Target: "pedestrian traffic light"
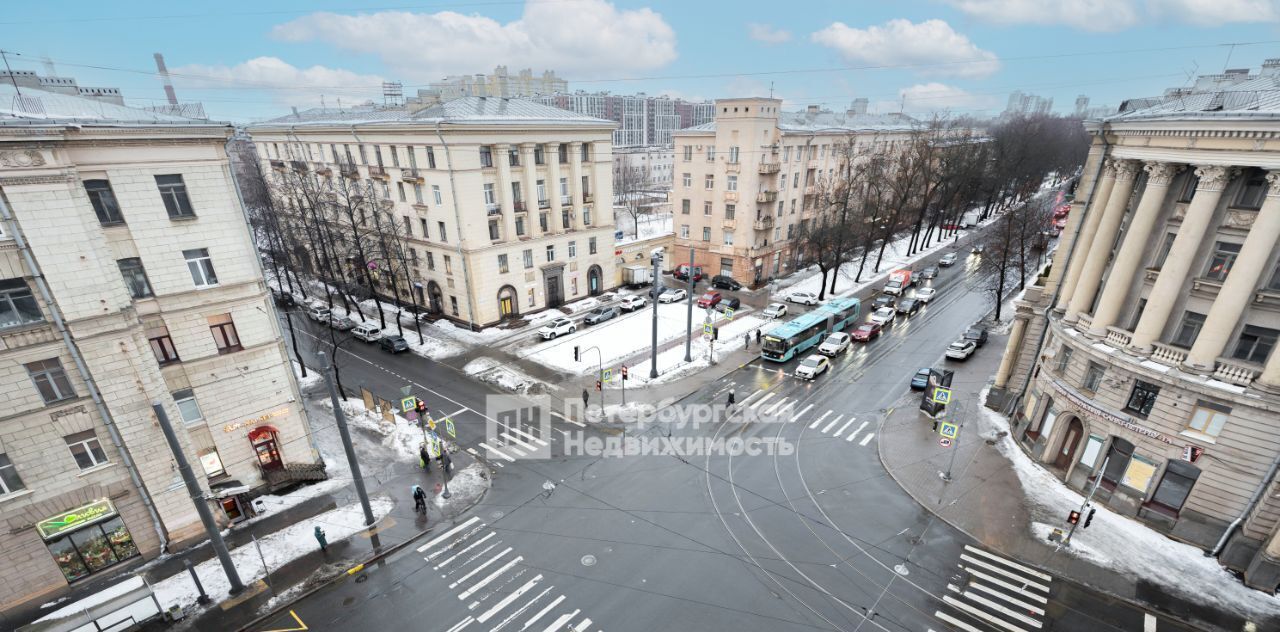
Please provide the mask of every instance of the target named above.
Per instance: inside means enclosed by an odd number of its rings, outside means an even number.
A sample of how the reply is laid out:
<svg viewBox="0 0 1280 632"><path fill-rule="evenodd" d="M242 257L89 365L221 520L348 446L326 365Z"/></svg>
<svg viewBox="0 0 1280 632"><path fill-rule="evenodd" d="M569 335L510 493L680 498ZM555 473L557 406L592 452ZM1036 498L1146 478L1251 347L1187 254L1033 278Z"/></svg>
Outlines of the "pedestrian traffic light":
<svg viewBox="0 0 1280 632"><path fill-rule="evenodd" d="M714 341L718 341L719 333L719 328L717 327L713 327L712 330L712 340Z"/></svg>
<svg viewBox="0 0 1280 632"><path fill-rule="evenodd" d="M575 345L573 348L573 355L575 362L580 361L580 355L579 346Z"/></svg>
<svg viewBox="0 0 1280 632"><path fill-rule="evenodd" d="M621 367L621 376L624 381L628 379L628 368L624 365L622 366Z"/></svg>
<svg viewBox="0 0 1280 632"><path fill-rule="evenodd" d="M1080 512L1072 510L1069 514L1068 523L1075 525L1079 522L1080 516Z"/></svg>
<svg viewBox="0 0 1280 632"><path fill-rule="evenodd" d="M1096 508L1091 508L1085 519L1083 526L1083 528L1087 528L1091 523L1093 519L1096 512Z"/></svg>
<svg viewBox="0 0 1280 632"><path fill-rule="evenodd" d="M602 384L601 380L596 380L596 384L595 388L597 392L602 390Z"/></svg>

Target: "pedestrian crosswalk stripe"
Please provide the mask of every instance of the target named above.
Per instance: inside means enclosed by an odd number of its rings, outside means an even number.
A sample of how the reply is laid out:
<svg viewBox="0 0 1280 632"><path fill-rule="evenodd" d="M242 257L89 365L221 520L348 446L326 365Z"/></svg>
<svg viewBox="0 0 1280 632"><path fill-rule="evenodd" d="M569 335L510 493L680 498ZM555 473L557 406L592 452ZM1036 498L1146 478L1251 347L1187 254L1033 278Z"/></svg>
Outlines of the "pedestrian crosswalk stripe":
<svg viewBox="0 0 1280 632"><path fill-rule="evenodd" d="M864 437L859 443L860 446L866 446L874 437L876 433L870 433Z"/></svg>
<svg viewBox="0 0 1280 632"><path fill-rule="evenodd" d="M1048 593L1049 589L1046 585L1038 583L1017 575L988 563L974 558L962 553L961 559L970 563L994 572L1014 580L1022 583L1026 586L1035 588L1043 592Z"/></svg>
<svg viewBox="0 0 1280 632"><path fill-rule="evenodd" d="M517 556L508 562L484 579L481 580L458 596L460 600L465 600L502 574L523 560L523 556Z"/></svg>
<svg viewBox="0 0 1280 632"><path fill-rule="evenodd" d="M1011 632L1027 632L1025 629L1011 624L1001 619L994 617L986 612L949 595L945 595L942 601L965 612L975 617L983 620L1005 629Z"/></svg>
<svg viewBox="0 0 1280 632"><path fill-rule="evenodd" d="M447 632L459 632L464 629L468 626L475 621L471 616L467 616L464 620L460 622L448 630Z"/></svg>
<svg viewBox="0 0 1280 632"><path fill-rule="evenodd" d="M850 442L854 441L862 430L867 426L869 422L863 421L853 432L846 437L846 441Z"/></svg>
<svg viewBox="0 0 1280 632"><path fill-rule="evenodd" d="M754 410L766 401L775 396L776 393L771 392L767 393L761 398L749 406Z"/></svg>
<svg viewBox="0 0 1280 632"><path fill-rule="evenodd" d="M1047 582L1052 580L1051 576L1019 563L970 545L965 545L965 549L969 551L1020 571L1028 575L1039 578Z"/></svg>
<svg viewBox="0 0 1280 632"><path fill-rule="evenodd" d="M472 549L488 540L490 538L495 536L497 532L491 531L488 534L469 545L452 556L442 561L434 567L435 571L446 565ZM430 556L424 559L431 560ZM440 553L444 552L443 549Z"/></svg>
<svg viewBox="0 0 1280 632"><path fill-rule="evenodd" d="M544 608L527 621L521 628L522 632L526 630L559 604L566 599L564 595L560 595Z"/></svg>
<svg viewBox="0 0 1280 632"><path fill-rule="evenodd" d="M953 617L946 613L941 611L936 611L935 616L941 620L950 624L965 632L983 632L983 631L971 625Z"/></svg>
<svg viewBox="0 0 1280 632"><path fill-rule="evenodd" d="M845 431L851 425L856 421L856 417L852 417L837 431L836 431L834 436L838 437L842 436Z"/></svg>
<svg viewBox="0 0 1280 632"><path fill-rule="evenodd" d="M787 402L789 398L785 397L784 398L776 402L766 410L765 410L764 414L771 415Z"/></svg>
<svg viewBox="0 0 1280 632"><path fill-rule="evenodd" d="M574 632L582 632L588 628L592 622L590 618L586 618L574 628Z"/></svg>
<svg viewBox="0 0 1280 632"><path fill-rule="evenodd" d="M1144 632L1156 632L1158 620L1150 613L1144 613Z"/></svg>
<svg viewBox="0 0 1280 632"><path fill-rule="evenodd" d="M464 530L471 525L481 520L478 516L474 516L466 521L456 526L416 549L417 553L422 553L459 532Z"/></svg>
<svg viewBox="0 0 1280 632"><path fill-rule="evenodd" d="M813 422L809 425L809 429L813 429L817 427L827 416L831 415L833 411L828 410L828 411L824 413Z"/></svg>
<svg viewBox="0 0 1280 632"><path fill-rule="evenodd" d="M821 432L825 434L829 432L835 425L839 423L843 416L844 415L836 415L832 420Z"/></svg>
<svg viewBox="0 0 1280 632"><path fill-rule="evenodd" d="M576 425L580 427L587 427L583 423L570 419L561 414L556 412L552 412L551 414L553 417L557 417L563 421Z"/></svg>
<svg viewBox="0 0 1280 632"><path fill-rule="evenodd" d="M473 569L457 580L449 585L450 589L456 588L460 583L464 582L500 559L508 553L512 551L514 547L507 547L507 548L493 556L477 567ZM465 599L465 597L458 597L461 599Z"/></svg>
<svg viewBox="0 0 1280 632"><path fill-rule="evenodd" d="M814 404L810 404L804 408L791 416L788 422L794 422L798 417L802 416L815 406Z"/></svg>
<svg viewBox="0 0 1280 632"><path fill-rule="evenodd" d="M490 446L483 442L481 442L477 445L486 449L491 453L511 462L515 462L516 459Z"/></svg>
<svg viewBox="0 0 1280 632"><path fill-rule="evenodd" d="M493 632L498 632L509 623L522 615L537 603L548 593L555 588L553 586L549 586L540 593L528 601L515 611L504 619L490 631Z"/></svg>
<svg viewBox="0 0 1280 632"><path fill-rule="evenodd" d="M549 444L542 439L533 435L530 433L518 428L511 428L512 432L531 442L539 444L545 447Z"/></svg>
<svg viewBox="0 0 1280 632"><path fill-rule="evenodd" d="M562 616L556 620L549 626L542 632L553 632L562 629L562 626L575 617L581 610L576 608L573 612Z"/></svg>
<svg viewBox="0 0 1280 632"><path fill-rule="evenodd" d="M533 452L537 450L536 447L518 438L509 432L504 432L501 436L505 439L514 443L526 450Z"/></svg>
<svg viewBox="0 0 1280 632"><path fill-rule="evenodd" d="M993 576L989 575L971 567L962 567L974 577L979 578L987 582L1007 589L1042 604L1047 604L1047 597L1024 590L1024 588L1007 582Z"/></svg>
<svg viewBox="0 0 1280 632"><path fill-rule="evenodd" d="M985 606L990 609L1025 624L1038 628L1042 627L1041 622L1016 611L1010 609L983 596L967 590L962 590L954 585L948 585L948 589L963 595L970 600Z"/></svg>
<svg viewBox="0 0 1280 632"><path fill-rule="evenodd" d="M476 618L479 623L484 623L491 618L497 613L534 587L543 579L543 575L538 574L525 584L517 589L495 605L488 611Z"/></svg>
<svg viewBox="0 0 1280 632"><path fill-rule="evenodd" d="M1043 616L1046 610L1015 598L979 582L971 581L969 587L982 591L1005 601L1024 610Z"/></svg>

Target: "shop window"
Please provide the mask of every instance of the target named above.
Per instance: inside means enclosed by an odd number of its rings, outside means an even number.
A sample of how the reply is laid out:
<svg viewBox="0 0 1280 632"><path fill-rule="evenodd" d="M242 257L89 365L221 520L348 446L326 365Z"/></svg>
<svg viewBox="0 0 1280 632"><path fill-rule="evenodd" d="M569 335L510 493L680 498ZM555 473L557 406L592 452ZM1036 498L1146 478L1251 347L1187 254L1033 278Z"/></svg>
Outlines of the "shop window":
<svg viewBox="0 0 1280 632"><path fill-rule="evenodd" d="M172 395L179 410L183 421L187 425L197 424L203 421L202 414L195 397L192 389L183 389L172 392Z"/></svg>
<svg viewBox="0 0 1280 632"><path fill-rule="evenodd" d="M80 469L84 470L108 463L108 460L94 431L89 430L64 437L66 443Z"/></svg>
<svg viewBox="0 0 1280 632"><path fill-rule="evenodd" d="M1200 473L1198 468L1186 462L1172 460L1167 463L1165 472L1147 504L1149 507L1176 517L1184 504Z"/></svg>
<svg viewBox="0 0 1280 632"><path fill-rule="evenodd" d="M207 477L212 478L225 473L225 469L216 448L210 448L198 455L202 467Z"/></svg>
<svg viewBox="0 0 1280 632"><path fill-rule="evenodd" d="M1114 489L1128 467L1134 448L1133 444L1121 438L1113 438L1111 446L1107 453L1103 468L1101 484L1108 489Z"/></svg>
<svg viewBox="0 0 1280 632"><path fill-rule="evenodd" d="M6 495L24 489L25 487L13 464L5 453L0 453L0 496Z"/></svg>
<svg viewBox="0 0 1280 632"><path fill-rule="evenodd" d="M1135 385L1126 403L1125 410L1139 415L1145 417L1150 413L1159 393L1159 387L1140 380L1136 380Z"/></svg>
<svg viewBox="0 0 1280 632"><path fill-rule="evenodd" d="M1096 393L1105 374L1105 365L1090 361L1086 370L1082 386L1083 389L1093 393Z"/></svg>
<svg viewBox="0 0 1280 632"><path fill-rule="evenodd" d="M1128 464L1121 481L1124 486L1140 492L1146 491L1157 468L1157 464L1153 461L1139 455L1133 455Z"/></svg>
<svg viewBox="0 0 1280 632"><path fill-rule="evenodd" d="M214 316L208 317L208 323L217 347L219 354L226 354L242 350L242 346L230 314L221 314Z"/></svg>
<svg viewBox="0 0 1280 632"><path fill-rule="evenodd" d="M45 404L50 404L60 401L73 398L76 396L68 377L58 357L24 364Z"/></svg>
<svg viewBox="0 0 1280 632"><path fill-rule="evenodd" d="M128 530L118 516L98 524L90 525L48 542L47 546L68 582L73 582L124 560L137 556L139 552Z"/></svg>
<svg viewBox="0 0 1280 632"><path fill-rule="evenodd" d="M1027 437L1034 440L1049 434L1056 419L1057 413L1053 408L1053 402L1052 398L1046 398L1046 403L1043 413L1030 424L1025 433Z"/></svg>
<svg viewBox="0 0 1280 632"><path fill-rule="evenodd" d="M1188 423L1187 429L1210 437L1217 437L1228 420L1232 409L1228 407L1205 400L1198 400L1193 410L1191 419Z"/></svg>
<svg viewBox="0 0 1280 632"><path fill-rule="evenodd" d="M1097 460L1105 441L1104 437L1096 435L1089 435L1079 460L1080 465L1091 469L1097 466Z"/></svg>

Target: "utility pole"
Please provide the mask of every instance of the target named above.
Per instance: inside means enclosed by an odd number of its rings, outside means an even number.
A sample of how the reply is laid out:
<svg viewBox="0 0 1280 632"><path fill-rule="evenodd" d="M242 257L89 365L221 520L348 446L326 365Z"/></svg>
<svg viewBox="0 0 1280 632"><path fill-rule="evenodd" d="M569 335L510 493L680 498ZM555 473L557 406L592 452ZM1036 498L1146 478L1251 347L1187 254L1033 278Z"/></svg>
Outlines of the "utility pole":
<svg viewBox="0 0 1280 632"><path fill-rule="evenodd" d="M1091 500L1099 486L1109 461L1109 453L1095 476L1094 483L1089 493L1084 500L1079 511L1077 522L1072 524L1062 543L1063 546L1069 546L1071 538L1078 525L1079 520L1085 519L1085 510L1090 504Z"/></svg>
<svg viewBox="0 0 1280 632"><path fill-rule="evenodd" d="M245 588L238 574L225 543L217 526L204 495L195 477L164 409L160 401L153 401L152 407L162 431L168 443L181 476L184 482L218 559L228 579L230 587L229 594L235 595L241 593Z"/></svg>
<svg viewBox="0 0 1280 632"><path fill-rule="evenodd" d="M661 252L654 252L651 256L653 265L652 324L651 366L649 374L650 379L658 378L657 362L658 348L658 312L659 298L662 290L661 269L662 256Z"/></svg>
<svg viewBox="0 0 1280 632"><path fill-rule="evenodd" d="M691 349L692 327L692 313L694 301L695 286L694 257L695 252L693 248L690 248L690 256L689 265L687 269L688 288L687 305L687 325L686 344L684 362L692 362Z"/></svg>
<svg viewBox="0 0 1280 632"><path fill-rule="evenodd" d="M951 474L955 459L959 449L959 438L962 433L964 422L964 416L963 411L957 411L959 419L957 420L958 424L955 438L951 447L951 457L949 461L948 467L942 478L944 482L950 482L952 479Z"/></svg>
<svg viewBox="0 0 1280 632"><path fill-rule="evenodd" d="M320 362L324 368L322 369L330 396L335 416L336 423L352 475L354 485L363 509L366 526L371 526L375 521L350 435L347 423L335 385L333 365L323 351L317 353Z"/></svg>

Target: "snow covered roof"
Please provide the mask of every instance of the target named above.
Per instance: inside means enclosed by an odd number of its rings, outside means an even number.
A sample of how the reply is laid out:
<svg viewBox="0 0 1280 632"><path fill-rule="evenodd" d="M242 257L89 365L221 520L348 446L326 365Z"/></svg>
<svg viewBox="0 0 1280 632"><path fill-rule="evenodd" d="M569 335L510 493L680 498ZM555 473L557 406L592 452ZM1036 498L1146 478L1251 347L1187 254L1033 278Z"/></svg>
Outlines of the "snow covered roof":
<svg viewBox="0 0 1280 632"><path fill-rule="evenodd" d="M1169 120L1206 120L1230 118L1267 119L1280 119L1280 68L1264 65L1262 74L1254 75L1242 70L1198 77L1194 86L1167 90L1162 96L1129 99L1122 104L1118 113L1105 117L1102 121L1113 122Z"/></svg>
<svg viewBox="0 0 1280 632"><path fill-rule="evenodd" d="M567 125L596 125L604 127L616 127L614 122L522 99L495 97L463 97L417 110L412 110L406 107L384 107L368 105L342 109L330 108L315 108L257 123L249 127L306 126L412 124L433 125L437 124L534 125L544 126Z"/></svg>
<svg viewBox="0 0 1280 632"><path fill-rule="evenodd" d="M107 126L158 125L191 125L224 127L225 124L158 113L87 98L23 87L20 92L11 84L0 83L0 125L46 125L60 123L89 124Z"/></svg>
<svg viewBox="0 0 1280 632"><path fill-rule="evenodd" d="M778 128L785 134L809 134L829 132L868 132L909 131L916 128L918 123L914 118L901 114L851 114L828 111L812 112L784 112L779 115ZM690 127L679 131L714 132L717 124L713 121L699 125Z"/></svg>

